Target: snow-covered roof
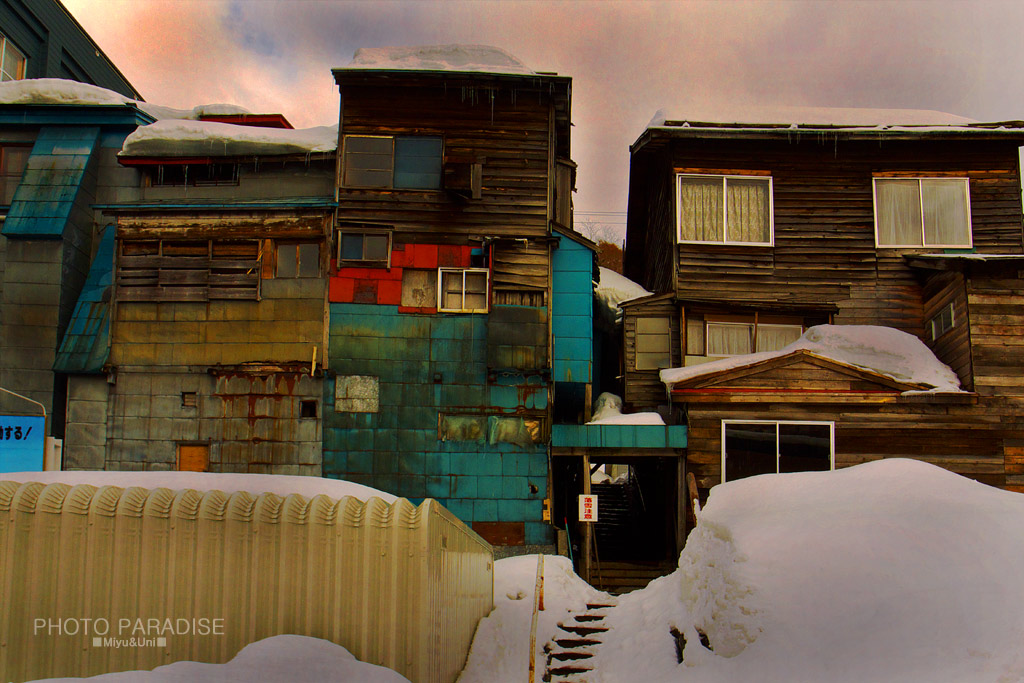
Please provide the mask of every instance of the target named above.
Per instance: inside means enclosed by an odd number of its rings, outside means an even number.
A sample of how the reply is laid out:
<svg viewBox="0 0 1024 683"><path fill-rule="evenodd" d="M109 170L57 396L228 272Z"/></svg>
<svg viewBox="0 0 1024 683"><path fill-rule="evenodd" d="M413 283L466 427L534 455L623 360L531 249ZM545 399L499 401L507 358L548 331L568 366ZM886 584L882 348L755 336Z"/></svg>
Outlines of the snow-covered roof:
<svg viewBox="0 0 1024 683"><path fill-rule="evenodd" d="M48 471L44 472L20 472L0 474L0 480L20 482L64 483L70 485L86 484L94 486L140 487L149 489L166 488L174 490L189 489L200 491L217 490L227 494L243 491L255 494L268 493L284 496L295 493L309 498L322 494L337 499L349 496L365 501L374 496L390 504L397 500L396 496L370 487L347 481L309 476L275 475L237 473L218 473L171 471L167 472L147 471Z"/></svg>
<svg viewBox="0 0 1024 683"><path fill-rule="evenodd" d="M730 105L722 108L693 108L682 111L659 109L648 125L652 127L664 126L670 122L679 125L685 122L694 123L712 123L724 125L788 125L860 127L895 126L960 126L979 122L973 119L934 110L771 106Z"/></svg>
<svg viewBox="0 0 1024 683"><path fill-rule="evenodd" d="M927 385L932 393L961 392L959 380L954 371L937 359L928 347L915 336L892 328L878 326L840 325L821 325L810 328L796 341L780 350L735 356L688 367L665 369L660 372L661 380L671 389L676 384L686 380L744 367L802 350L819 357L860 368L904 383Z"/></svg>
<svg viewBox="0 0 1024 683"><path fill-rule="evenodd" d="M374 48L361 48L356 51L352 60L348 65L336 70L428 71L437 72L510 74L519 75L538 75L535 71L523 64L519 59L502 49L490 46L449 44L445 45L380 47Z"/></svg>
<svg viewBox="0 0 1024 683"><path fill-rule="evenodd" d="M226 115L249 114L248 110L233 104L210 104L200 105L190 109L179 109L131 99L111 90L92 85L64 79L50 78L40 78L0 82L0 104L45 105L127 105L136 107L158 120L165 119L184 119L197 120L205 115Z"/></svg>
<svg viewBox="0 0 1024 683"><path fill-rule="evenodd" d="M624 302L652 294L635 282L616 272L607 268L599 267L600 281L595 288L595 295L598 300L611 314L616 321L620 320L622 314L620 306Z"/></svg>
<svg viewBox="0 0 1024 683"><path fill-rule="evenodd" d="M282 129L248 126L208 121L197 121L169 119L138 128L126 138L120 156L245 156L271 154L302 154L318 152L332 152L337 148L338 129L336 125L301 129Z"/></svg>
<svg viewBox="0 0 1024 683"><path fill-rule="evenodd" d="M934 134L964 134L1019 138L1024 137L1024 121L981 122L965 117L932 110L807 107L770 107L731 105L725 108L692 108L678 111L659 109L634 147L641 145L648 136L657 133L691 137L773 137L812 132L826 132L838 135L883 135L891 137L911 137Z"/></svg>

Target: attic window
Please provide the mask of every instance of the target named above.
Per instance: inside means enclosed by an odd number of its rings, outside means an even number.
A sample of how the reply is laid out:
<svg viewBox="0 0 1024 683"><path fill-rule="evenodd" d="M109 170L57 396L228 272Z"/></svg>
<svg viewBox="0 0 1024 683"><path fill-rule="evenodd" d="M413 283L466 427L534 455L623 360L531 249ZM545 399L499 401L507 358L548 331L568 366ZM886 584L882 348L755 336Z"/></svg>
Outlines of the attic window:
<svg viewBox="0 0 1024 683"><path fill-rule="evenodd" d="M443 147L442 137L436 136L383 136L345 135L344 140L344 163L343 186L353 188L406 189L437 189L441 188Z"/></svg>
<svg viewBox="0 0 1024 683"><path fill-rule="evenodd" d="M152 185L157 186L187 186L222 185L237 185L239 181L239 169L238 164L230 163L213 163L209 164L158 164L152 176Z"/></svg>

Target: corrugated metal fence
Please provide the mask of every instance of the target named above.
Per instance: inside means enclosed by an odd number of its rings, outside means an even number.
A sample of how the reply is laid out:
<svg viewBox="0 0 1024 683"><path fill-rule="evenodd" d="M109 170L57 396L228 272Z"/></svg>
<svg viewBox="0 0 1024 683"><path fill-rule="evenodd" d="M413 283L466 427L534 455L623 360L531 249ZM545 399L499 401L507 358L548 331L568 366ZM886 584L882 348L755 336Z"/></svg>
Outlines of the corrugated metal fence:
<svg viewBox="0 0 1024 683"><path fill-rule="evenodd" d="M277 634L302 634L326 639L344 646L360 660L390 667L415 682L453 682L463 666L477 623L493 606L493 558L490 546L432 499L416 508L403 498L390 505L378 499L331 498L184 490L29 484L0 481L0 682L62 676L85 676L110 671L149 669L178 660L226 662L248 643Z"/></svg>

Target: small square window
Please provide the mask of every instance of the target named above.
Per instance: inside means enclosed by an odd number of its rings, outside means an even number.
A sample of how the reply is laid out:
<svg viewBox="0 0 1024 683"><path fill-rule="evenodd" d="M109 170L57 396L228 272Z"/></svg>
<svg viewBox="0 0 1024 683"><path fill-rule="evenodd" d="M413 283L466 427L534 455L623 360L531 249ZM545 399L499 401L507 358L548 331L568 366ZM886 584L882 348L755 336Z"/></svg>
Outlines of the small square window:
<svg viewBox="0 0 1024 683"><path fill-rule="evenodd" d="M320 262L319 243L281 243L277 244L276 278L315 278L320 276Z"/></svg>
<svg viewBox="0 0 1024 683"><path fill-rule="evenodd" d="M0 81L20 80L25 78L26 57L21 51L17 49L9 39L0 34Z"/></svg>
<svg viewBox="0 0 1024 683"><path fill-rule="evenodd" d="M489 279L489 271L485 269L450 269L444 268L439 270L438 309L443 312L487 313L488 309Z"/></svg>
<svg viewBox="0 0 1024 683"><path fill-rule="evenodd" d="M350 232L346 231L339 234L339 240L338 261L354 261L387 265L390 259L390 234L385 232Z"/></svg>
<svg viewBox="0 0 1024 683"><path fill-rule="evenodd" d="M318 418L318 402L315 400L302 400L300 403L300 418Z"/></svg>
<svg viewBox="0 0 1024 683"><path fill-rule="evenodd" d="M197 396L197 392L181 392L181 407L197 407L198 403Z"/></svg>

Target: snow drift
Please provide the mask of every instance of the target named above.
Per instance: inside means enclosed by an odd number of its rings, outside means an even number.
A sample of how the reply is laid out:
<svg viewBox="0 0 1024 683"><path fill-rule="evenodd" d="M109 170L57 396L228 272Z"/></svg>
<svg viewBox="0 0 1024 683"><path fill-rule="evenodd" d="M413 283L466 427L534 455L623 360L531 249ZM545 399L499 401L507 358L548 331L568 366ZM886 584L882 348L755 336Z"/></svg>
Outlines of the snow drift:
<svg viewBox="0 0 1024 683"><path fill-rule="evenodd" d="M623 598L607 620L613 631L597 652L598 681L676 680L690 683L828 681L833 683L873 681L926 681L936 683L1024 680L1024 611L1024 586L1017 578L1024 570L1024 496L999 490L917 461L893 459L836 471L757 476L716 486L680 558L679 571ZM676 664L675 642L668 630L674 625L686 638L683 664ZM712 650L701 645L700 633L705 633ZM639 640L631 635L640 627L647 637Z"/></svg>

